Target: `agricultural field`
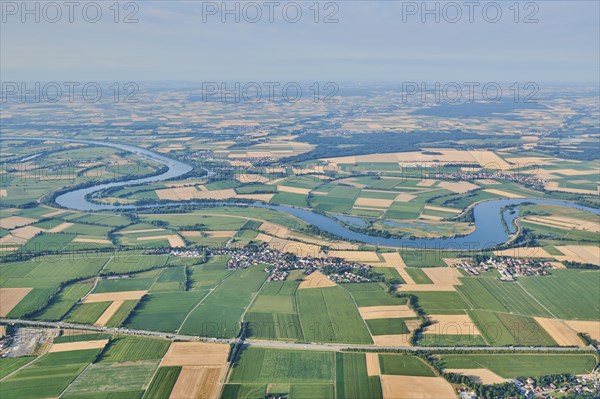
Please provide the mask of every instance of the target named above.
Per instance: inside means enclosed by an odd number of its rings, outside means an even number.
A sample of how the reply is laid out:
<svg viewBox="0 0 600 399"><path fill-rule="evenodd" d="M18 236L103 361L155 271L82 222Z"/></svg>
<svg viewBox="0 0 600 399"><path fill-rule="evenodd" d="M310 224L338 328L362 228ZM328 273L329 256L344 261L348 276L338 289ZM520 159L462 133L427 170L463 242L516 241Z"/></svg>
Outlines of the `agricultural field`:
<svg viewBox="0 0 600 399"><path fill-rule="evenodd" d="M161 359L164 355L169 347L170 341L161 339L131 336L121 336L112 340L104 350L100 356L100 362L104 363L121 362L133 362L147 360L154 360Z"/></svg>
<svg viewBox="0 0 600 399"><path fill-rule="evenodd" d="M512 378L525 375L532 376L546 375L563 373L582 374L588 373L595 367L596 361L595 356L588 354L567 354L563 355L543 354L466 354L457 355L445 354L441 356L445 368L456 369L486 368L505 378Z"/></svg>
<svg viewBox="0 0 600 399"><path fill-rule="evenodd" d="M198 101L198 88L192 84L183 91L162 87L147 92L139 104L77 104L70 107L8 104L1 134L42 140L3 140L0 162L0 317L8 319L0 328L0 398L179 399L190 397L323 399L368 398L447 398L466 384L449 384L441 370L466 375L476 384L510 383L511 378L566 373L585 376L597 367L600 338L599 163L597 153L597 99L587 87L573 93L545 91L541 104L406 104L397 89L378 87L343 88L336 103L244 104ZM134 183L125 180L159 175L168 169L159 159L106 144L134 145L189 166L186 173ZM98 206L87 212L56 199L69 190L110 182L118 184L85 197ZM475 269L491 259L512 262L512 272L494 264L486 271ZM501 212L477 213L493 200L505 201ZM522 199L566 201L562 204L512 203ZM487 225L495 216L505 218L499 232ZM33 340L18 335L22 330L45 331ZM479 249L480 241L490 238L499 245ZM38 323L23 330L16 318ZM41 322L74 323L52 329ZM73 137L98 143L52 140ZM525 259L542 263L520 269Z"/></svg>
<svg viewBox="0 0 600 399"><path fill-rule="evenodd" d="M98 349L71 351L52 353L45 355L40 359L15 373L1 382L0 387L0 392L3 398L38 398L47 397L47 395L58 395L73 382L86 367L99 353Z"/></svg>
<svg viewBox="0 0 600 399"><path fill-rule="evenodd" d="M367 328L349 294L340 287L329 287L298 290L298 305L300 322L305 341L314 342L337 342L367 344L372 342Z"/></svg>

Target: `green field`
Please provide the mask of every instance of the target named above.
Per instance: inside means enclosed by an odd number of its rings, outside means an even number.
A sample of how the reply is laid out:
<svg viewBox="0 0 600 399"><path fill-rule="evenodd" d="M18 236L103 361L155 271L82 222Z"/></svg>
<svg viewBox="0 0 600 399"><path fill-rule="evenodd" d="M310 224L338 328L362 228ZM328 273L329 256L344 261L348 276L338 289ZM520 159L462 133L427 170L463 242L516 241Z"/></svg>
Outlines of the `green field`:
<svg viewBox="0 0 600 399"><path fill-rule="evenodd" d="M431 367L416 356L387 354L379 354L380 368L382 374L391 375L408 375L413 376L434 377L435 375Z"/></svg>
<svg viewBox="0 0 600 399"><path fill-rule="evenodd" d="M148 271L134 274L124 278L104 278L100 280L93 292L97 293L116 292L127 291L148 290L156 280L162 269L155 269Z"/></svg>
<svg viewBox="0 0 600 399"><path fill-rule="evenodd" d="M141 271L165 266L168 259L168 255L143 255L137 251L124 251L119 253L110 260L103 271L103 275L118 274L123 274Z"/></svg>
<svg viewBox="0 0 600 399"><path fill-rule="evenodd" d="M250 347L243 351L236 366L231 370L230 383L262 383L266 384L275 383L332 383L334 378L334 352L286 350L255 348Z"/></svg>
<svg viewBox="0 0 600 399"><path fill-rule="evenodd" d="M92 283L75 283L67 286L59 293L51 304L40 313L35 316L35 319L55 321L62 319L69 311L92 287Z"/></svg>
<svg viewBox="0 0 600 399"><path fill-rule="evenodd" d="M81 303L70 312L67 316L65 320L72 323L91 324L95 323L96 321L104 312L111 304L113 302L95 302L91 303Z"/></svg>
<svg viewBox="0 0 600 399"><path fill-rule="evenodd" d="M16 370L37 358L34 356L23 356L25 357L11 358L0 358L0 380Z"/></svg>
<svg viewBox="0 0 600 399"><path fill-rule="evenodd" d="M379 377L375 376L371 377L367 376L366 359L364 353L356 353L336 352L336 393L338 398L367 398L374 399L383 397Z"/></svg>
<svg viewBox="0 0 600 399"><path fill-rule="evenodd" d="M143 397L145 399L161 399L168 398L174 386L181 371L181 367L159 367Z"/></svg>
<svg viewBox="0 0 600 399"><path fill-rule="evenodd" d="M179 291L171 292L149 293L140 301L127 320L125 324L127 328L157 331L174 332L178 329L187 315L208 292L199 290L183 292Z"/></svg>
<svg viewBox="0 0 600 399"><path fill-rule="evenodd" d="M61 352L48 354L34 363L19 371L3 381L0 385L0 396L4 399L21 399L55 397L63 391L84 369L97 355L100 350L81 350L79 351Z"/></svg>
<svg viewBox="0 0 600 399"><path fill-rule="evenodd" d="M346 289L351 295L358 306L372 306L395 305L401 305L406 303L405 298L398 298L390 294L378 283L362 283L360 284L346 284L342 285L342 288ZM396 270L392 268L384 268L387 269ZM380 272L377 268L376 272Z"/></svg>
<svg viewBox="0 0 600 399"><path fill-rule="evenodd" d="M121 325L125 321L129 315L137 305L139 301L135 300L128 300L123 302L123 303L108 321L106 324L107 327L117 327Z"/></svg>
<svg viewBox="0 0 600 399"><path fill-rule="evenodd" d="M531 316L550 317L550 314L538 303L521 288L520 282L514 283L501 281L497 279L478 279L473 279L483 286L483 289L487 290L490 296L503 306L508 312L518 314ZM485 300L483 301L474 303L476 308L487 309ZM463 287L462 292L469 296L468 288ZM470 278L463 278L464 282ZM498 306L494 303L494 307Z"/></svg>
<svg viewBox="0 0 600 399"><path fill-rule="evenodd" d="M236 336L239 331L243 313L254 295L263 283L267 276L262 267L259 265L236 271L226 278L190 313L189 317L181 327L180 332L186 334L215 337L224 337L231 338Z"/></svg>
<svg viewBox="0 0 600 399"><path fill-rule="evenodd" d="M301 340L303 336L298 317L296 301L296 294L299 283L290 279L284 282L269 282L265 284L246 315L245 320L249 322L249 336L258 339L265 339L269 340L286 339Z"/></svg>
<svg viewBox="0 0 600 399"><path fill-rule="evenodd" d="M410 332L407 327L403 319L395 318L390 319L378 319L366 320L367 325L372 335L381 335L404 334L409 334Z"/></svg>
<svg viewBox="0 0 600 399"><path fill-rule="evenodd" d="M419 340L418 344L421 346L486 346L488 345L482 336L478 335L452 335L430 334L423 334Z"/></svg>
<svg viewBox="0 0 600 399"><path fill-rule="evenodd" d="M439 315L448 314L464 314L464 310L470 308L470 307L459 293L450 291L446 292L442 291L438 292L432 291L421 291L419 292L407 292L405 293L415 295L418 299L418 304L426 313L434 315L441 314Z"/></svg>
<svg viewBox="0 0 600 399"><path fill-rule="evenodd" d="M366 344L372 343L369 333L360 315L349 294L340 287L298 289L298 301L300 321L305 340L311 342L332 342Z"/></svg>
<svg viewBox="0 0 600 399"><path fill-rule="evenodd" d="M133 362L143 360L148 360L161 359L164 355L170 345L170 341L162 339L133 336L122 336L111 340L102 353L100 358L102 363L123 362Z"/></svg>
<svg viewBox="0 0 600 399"><path fill-rule="evenodd" d="M0 287L4 288L17 287L31 287L34 289L7 315L11 317L21 317L39 310L45 307L62 285L69 282L95 276L109 258L106 254L98 253L82 254L70 253L71 254L37 257L28 261L16 262L8 262L0 264Z"/></svg>
<svg viewBox="0 0 600 399"><path fill-rule="evenodd" d="M407 267L405 270L412 278L416 284L431 284L433 283L431 279L427 276L422 269L413 267Z"/></svg>
<svg viewBox="0 0 600 399"><path fill-rule="evenodd" d="M483 336L489 344L493 346L512 345L535 346L556 346L557 344L552 338L532 317L478 310L469 311L469 315Z"/></svg>
<svg viewBox="0 0 600 399"><path fill-rule="evenodd" d="M440 355L444 361L445 368L487 368L505 378L512 378L520 376L536 376L565 373L578 374L585 374L590 372L596 365L596 360L594 356L590 354L563 354L559 355L551 354L466 354L454 355L448 354Z"/></svg>
<svg viewBox="0 0 600 399"><path fill-rule="evenodd" d="M570 319L597 320L600 313L600 271L552 270L551 276L537 277L524 277L519 280L519 284L530 294L543 304L554 315L559 318Z"/></svg>
<svg viewBox="0 0 600 399"><path fill-rule="evenodd" d="M129 397L139 397L149 382L158 365L158 360L150 361L138 361L134 364L104 363L93 364L84 371L69 387L64 394L64 398L99 397L111 398L114 394Z"/></svg>

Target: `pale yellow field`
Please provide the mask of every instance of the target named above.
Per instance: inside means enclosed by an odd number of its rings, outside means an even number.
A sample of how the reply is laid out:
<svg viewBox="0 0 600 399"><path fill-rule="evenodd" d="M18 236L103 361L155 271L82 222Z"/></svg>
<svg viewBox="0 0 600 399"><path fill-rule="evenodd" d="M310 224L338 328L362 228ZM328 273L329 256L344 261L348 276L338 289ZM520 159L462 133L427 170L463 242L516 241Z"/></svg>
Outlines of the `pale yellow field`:
<svg viewBox="0 0 600 399"><path fill-rule="evenodd" d="M208 237L217 238L229 238L234 236L237 232L238 231L207 231L205 232Z"/></svg>
<svg viewBox="0 0 600 399"><path fill-rule="evenodd" d="M390 306L379 306L359 307L358 309L361 316L364 320L378 319L389 318L408 318L417 317L416 313L412 309L406 305L392 305Z"/></svg>
<svg viewBox="0 0 600 399"><path fill-rule="evenodd" d="M462 314L464 315L431 315L430 317L433 323L429 326L425 328L424 334L455 335L480 335L479 331L472 320L470 319L468 315Z"/></svg>
<svg viewBox="0 0 600 399"><path fill-rule="evenodd" d="M425 180L421 180L418 184L417 182L417 186L424 187L429 187L433 185L436 181L435 180L423 179Z"/></svg>
<svg viewBox="0 0 600 399"><path fill-rule="evenodd" d="M51 229L46 230L46 232L51 233L57 233L62 231L74 225L73 223L65 222L64 222L59 225L56 226Z"/></svg>
<svg viewBox="0 0 600 399"><path fill-rule="evenodd" d="M507 192L502 190L494 189L484 189L483 191L493 194L499 195L508 198L524 198L523 196L518 194Z"/></svg>
<svg viewBox="0 0 600 399"><path fill-rule="evenodd" d="M364 355L366 356L367 374L369 376L379 376L381 373L380 368L379 357L378 353L368 352Z"/></svg>
<svg viewBox="0 0 600 399"><path fill-rule="evenodd" d="M53 344L50 348L48 352L51 353L71 351L81 350L96 349L104 348L109 341L107 338L103 340L86 341L76 342L69 342L65 343Z"/></svg>
<svg viewBox="0 0 600 399"><path fill-rule="evenodd" d="M124 291L118 292L102 293L90 294L84 298L83 303L107 302L118 301L135 300L139 300L148 292L145 290L139 290L137 291Z"/></svg>
<svg viewBox="0 0 600 399"><path fill-rule="evenodd" d="M457 268L443 267L434 267L432 268L422 268L423 272L427 275L434 284L443 284L460 285L462 284L458 278L463 276Z"/></svg>
<svg viewBox="0 0 600 399"><path fill-rule="evenodd" d="M28 225L37 221L38 220L34 219L18 216L12 216L0 219L0 228L7 229L5 230L10 230L16 227Z"/></svg>
<svg viewBox="0 0 600 399"><path fill-rule="evenodd" d="M33 288L0 288L0 317L5 317Z"/></svg>
<svg viewBox="0 0 600 399"><path fill-rule="evenodd" d="M381 254L383 257L387 266L398 268L405 268L406 266L404 261L401 256L398 252L391 252L389 253L383 253Z"/></svg>
<svg viewBox="0 0 600 399"><path fill-rule="evenodd" d="M7 191L6 189L0 189L0 198L5 197L7 197L8 196Z"/></svg>
<svg viewBox="0 0 600 399"><path fill-rule="evenodd" d="M162 200L172 200L179 201L199 199L208 199L221 200L235 198L237 194L233 189L214 190L210 191L204 190L199 190L195 187L180 187L176 188L163 189L155 190L156 195Z"/></svg>
<svg viewBox="0 0 600 399"><path fill-rule="evenodd" d="M441 377L424 377L393 375L381 375L381 382L384 399L449 399L457 397L451 384Z"/></svg>
<svg viewBox="0 0 600 399"><path fill-rule="evenodd" d="M161 362L161 366L191 366L220 367L226 365L229 349L229 345L225 344L196 342L173 342Z"/></svg>
<svg viewBox="0 0 600 399"><path fill-rule="evenodd" d="M52 212L47 213L43 215L43 218L47 218L56 216L68 212L65 210L52 210ZM50 209L54 209L52 208L47 208Z"/></svg>
<svg viewBox="0 0 600 399"><path fill-rule="evenodd" d="M260 233L255 240L263 241L269 244L270 248L278 250L282 252L287 252L292 253L298 256L305 257L303 256L321 257L326 256L321 253L321 245L317 244L308 244L300 242L288 240Z"/></svg>
<svg viewBox="0 0 600 399"><path fill-rule="evenodd" d="M240 173L242 174L236 174L235 179L242 183L265 183L269 181L269 179L264 176L256 174L244 173Z"/></svg>
<svg viewBox="0 0 600 399"><path fill-rule="evenodd" d="M174 248L179 247L185 247L185 243L181 237L176 234L172 234L170 235L149 236L143 237L138 237L137 240L140 241L147 241L154 240L165 239L169 241L169 245Z"/></svg>
<svg viewBox="0 0 600 399"><path fill-rule="evenodd" d="M181 371L169 397L171 399L178 399L189 398L197 399L201 398L212 399L216 399L219 393L221 380L224 373L225 367L208 367L184 366Z"/></svg>
<svg viewBox="0 0 600 399"><path fill-rule="evenodd" d="M590 220L586 221L579 219L564 217L552 216L554 217L533 216L529 216L525 218L527 221L546 226L569 230L573 229L600 233L600 223L595 216L595 220Z"/></svg>
<svg viewBox="0 0 600 399"><path fill-rule="evenodd" d="M337 285L336 284L319 271L316 271L303 278L303 281L299 284L298 288L301 289L319 288L330 287Z"/></svg>
<svg viewBox="0 0 600 399"><path fill-rule="evenodd" d="M372 336L373 341L375 346L390 347L408 347L412 346L410 340L411 334L397 334L395 335L384 335Z"/></svg>
<svg viewBox="0 0 600 399"><path fill-rule="evenodd" d="M27 242L27 239L22 238L14 236L10 234L8 234L3 237L0 238L0 245L4 246L5 245L21 245Z"/></svg>
<svg viewBox="0 0 600 399"><path fill-rule="evenodd" d="M108 244L112 244L110 243L112 242L106 239L97 238L83 237L78 236L72 241L74 242L87 243Z"/></svg>
<svg viewBox="0 0 600 399"><path fill-rule="evenodd" d="M395 197L394 201L399 202L408 202L417 197L413 195L406 193L400 193Z"/></svg>
<svg viewBox="0 0 600 399"><path fill-rule="evenodd" d="M111 318L114 315L124 302L124 301L120 300L116 301L111 302L111 304L96 321L97 322L93 323L99 326L105 326Z"/></svg>
<svg viewBox="0 0 600 399"><path fill-rule="evenodd" d="M463 181L459 182L455 182L441 181L438 186L445 189L455 193L464 193L475 190L480 187L469 182Z"/></svg>
<svg viewBox="0 0 600 399"><path fill-rule="evenodd" d="M453 208L443 207L433 206L425 205L424 209L434 210L452 213L460 213L461 211L461 210Z"/></svg>
<svg viewBox="0 0 600 399"><path fill-rule="evenodd" d="M362 251L345 251L334 251L331 255L336 257L345 259L351 262L380 262L379 258L375 252L369 251L370 252Z"/></svg>
<svg viewBox="0 0 600 399"><path fill-rule="evenodd" d="M346 178L338 180L338 183L343 184L349 185L354 187L361 188L361 189L367 187L365 184L359 183L356 180L356 178Z"/></svg>
<svg viewBox="0 0 600 399"><path fill-rule="evenodd" d="M552 181L545 184L545 189L547 190L554 191L558 191L570 193L582 194L597 195L600 193L600 189L593 190L579 189L559 187L559 186L558 182Z"/></svg>
<svg viewBox="0 0 600 399"><path fill-rule="evenodd" d="M417 218L425 220L433 220L438 221L443 220L443 217L430 215L422 214Z"/></svg>
<svg viewBox="0 0 600 399"><path fill-rule="evenodd" d="M576 331L587 334L593 339L600 342L600 321L591 321L569 320L565 320L565 323Z"/></svg>
<svg viewBox="0 0 600 399"><path fill-rule="evenodd" d="M495 153L491 151L473 150L469 152L473 157L482 167L490 169L497 169L506 170L511 168L511 165Z"/></svg>
<svg viewBox="0 0 600 399"><path fill-rule="evenodd" d="M282 185L277 185L277 191L280 192L284 192L300 194L305 195L309 194L311 190L310 189L294 187Z"/></svg>
<svg viewBox="0 0 600 399"><path fill-rule="evenodd" d="M540 317L535 317L536 322L551 335L558 345L563 346L577 346L581 347L585 346L582 340L578 337L576 332L564 322L560 320Z"/></svg>
<svg viewBox="0 0 600 399"><path fill-rule="evenodd" d="M124 231L118 232L121 234L132 234L141 233L156 232L165 231L164 229L158 228L154 228L150 229L144 229L134 230Z"/></svg>
<svg viewBox="0 0 600 399"><path fill-rule="evenodd" d="M391 200L382 199L366 198L360 198L360 197L355 200L354 206L358 206L358 207L362 206L371 207L387 208L394 202Z"/></svg>
<svg viewBox="0 0 600 399"><path fill-rule="evenodd" d="M555 246L559 251L565 255L564 257L558 256L554 258L560 261L567 260L583 263L590 263L596 265L600 265L600 247L594 246L572 245L565 246Z"/></svg>
<svg viewBox="0 0 600 399"><path fill-rule="evenodd" d="M34 237L38 234L45 231L44 229L39 228L31 226L23 226L25 227L20 227L15 229L11 231L11 235L26 240L28 240Z"/></svg>
<svg viewBox="0 0 600 399"><path fill-rule="evenodd" d="M482 368L476 369L445 369L444 371L448 373L454 373L464 375L468 377L475 382L479 384L490 385L495 384L499 384L508 381L508 380L500 376L488 369Z"/></svg>
<svg viewBox="0 0 600 399"><path fill-rule="evenodd" d="M519 258L552 258L554 257L541 247L521 247L517 248L513 248L504 250L493 251L495 255L500 256Z"/></svg>
<svg viewBox="0 0 600 399"><path fill-rule="evenodd" d="M289 233L289 229L286 227L278 225L273 223L267 222L263 222L259 228L259 230L269 235L270 235L282 238L287 238Z"/></svg>

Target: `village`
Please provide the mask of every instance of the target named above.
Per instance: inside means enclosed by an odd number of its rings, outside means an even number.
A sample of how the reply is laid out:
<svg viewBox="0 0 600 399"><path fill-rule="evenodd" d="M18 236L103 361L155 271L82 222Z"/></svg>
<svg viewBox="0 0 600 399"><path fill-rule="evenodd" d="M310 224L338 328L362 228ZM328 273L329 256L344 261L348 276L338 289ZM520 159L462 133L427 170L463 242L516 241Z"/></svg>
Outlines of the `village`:
<svg viewBox="0 0 600 399"><path fill-rule="evenodd" d="M551 263L541 261L536 259L526 258L500 257L496 258L489 258L478 263L474 261L466 260L455 265L465 270L471 275L476 276L495 268L501 275L500 279L504 281L513 281L516 277L527 276L545 276L549 274L546 268L552 267Z"/></svg>
<svg viewBox="0 0 600 399"><path fill-rule="evenodd" d="M563 396L597 398L600 391L600 382L595 374L572 376L574 375L566 375L548 376L536 379L529 377L525 379L514 378L512 381L517 387L520 393L527 398L554 398Z"/></svg>
<svg viewBox="0 0 600 399"><path fill-rule="evenodd" d="M309 275L316 271L322 272L332 281L338 283L360 283L378 281L383 281L383 275L372 272L370 265L346 261L340 258L330 257L317 258L309 256L299 257L290 253L285 253L268 247L265 242L257 246L246 246L242 248L211 248L209 254L213 256L228 256L227 266L228 270L244 269L254 265L264 264L270 265L264 269L269 275L266 281L283 281L288 278L290 270L302 270L304 275ZM171 256L188 257L203 257L207 255L204 250L188 250L174 249L170 251Z"/></svg>
<svg viewBox="0 0 600 399"><path fill-rule="evenodd" d="M483 170L476 172L444 173L437 173L435 176L436 179L445 179L465 181L476 180L484 180L507 181L519 183L534 189L542 189L547 182L548 179L538 178L533 175L534 172L527 173L527 172L520 173L516 172L509 173L501 171L487 171Z"/></svg>

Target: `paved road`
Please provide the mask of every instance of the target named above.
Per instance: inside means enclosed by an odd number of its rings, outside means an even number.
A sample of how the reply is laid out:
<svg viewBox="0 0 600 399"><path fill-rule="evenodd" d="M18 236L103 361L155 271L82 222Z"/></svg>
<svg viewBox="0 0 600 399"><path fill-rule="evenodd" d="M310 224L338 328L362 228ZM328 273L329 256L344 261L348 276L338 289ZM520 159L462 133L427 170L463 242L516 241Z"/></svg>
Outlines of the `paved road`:
<svg viewBox="0 0 600 399"><path fill-rule="evenodd" d="M370 345L332 344L306 343L307 344L270 341L264 341L246 340L245 344L250 346L259 347L285 349L295 349L329 351L338 351L344 349L361 349L396 350L398 349L412 351L429 351L434 352L448 350L489 351L504 351L511 352L515 351L532 352L542 352L546 351L555 352L570 352L575 351L588 352L596 349L592 346L583 348L559 347L464 347L432 347L412 346L404 347L400 346L378 347ZM131 335L141 335L175 339L183 341L205 341L225 343L229 344L236 341L232 339L216 339L208 337L203 337L143 330L135 330L124 328L118 328L102 327L62 322L50 322L15 319L0 318L0 323L16 323L29 326L52 328L63 328L85 330L104 333L117 333Z"/></svg>

